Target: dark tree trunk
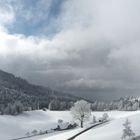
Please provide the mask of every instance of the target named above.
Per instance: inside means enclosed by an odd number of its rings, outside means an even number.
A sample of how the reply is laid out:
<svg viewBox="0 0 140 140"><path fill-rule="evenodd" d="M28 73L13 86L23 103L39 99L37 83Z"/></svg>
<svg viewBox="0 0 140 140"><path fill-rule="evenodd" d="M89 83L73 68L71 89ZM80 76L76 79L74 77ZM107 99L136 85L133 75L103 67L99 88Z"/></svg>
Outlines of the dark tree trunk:
<svg viewBox="0 0 140 140"><path fill-rule="evenodd" d="M81 116L81 128L83 128L83 124L84 116Z"/></svg>
<svg viewBox="0 0 140 140"><path fill-rule="evenodd" d="M83 128L83 127L84 115L81 115L81 128Z"/></svg>
<svg viewBox="0 0 140 140"><path fill-rule="evenodd" d="M81 128L83 128L83 120L81 120Z"/></svg>

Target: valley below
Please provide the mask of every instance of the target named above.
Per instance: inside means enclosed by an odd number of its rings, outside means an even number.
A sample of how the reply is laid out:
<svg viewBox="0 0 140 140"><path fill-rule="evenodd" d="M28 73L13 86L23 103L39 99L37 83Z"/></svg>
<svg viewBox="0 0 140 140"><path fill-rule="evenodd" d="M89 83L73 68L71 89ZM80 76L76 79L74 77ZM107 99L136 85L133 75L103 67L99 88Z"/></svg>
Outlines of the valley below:
<svg viewBox="0 0 140 140"><path fill-rule="evenodd" d="M72 122L74 121L71 115L70 111L52 111L46 110L48 111L39 110L35 110L37 111L27 111L17 116L3 115L0 116L0 139L3 140L13 140L17 138L23 137L27 135L27 133L30 134L35 130L38 132L43 131L50 130L53 128L57 127L58 122L61 118L64 122ZM127 118L131 122L133 131L135 132L136 136L139 136L140 125L138 123L140 120L140 111L107 111L106 113L109 115L110 120L109 122L91 129L75 138L75 140L86 140L84 139L93 140L91 139L98 140L121 140L123 125L122 125ZM47 134L32 137L28 138L25 138L25 140L66 140L85 129L93 125L92 122L92 115L94 115L98 118L100 118L105 112L92 112L92 114L90 120L85 122L84 126L83 128L77 127L73 129L55 132L51 132Z"/></svg>

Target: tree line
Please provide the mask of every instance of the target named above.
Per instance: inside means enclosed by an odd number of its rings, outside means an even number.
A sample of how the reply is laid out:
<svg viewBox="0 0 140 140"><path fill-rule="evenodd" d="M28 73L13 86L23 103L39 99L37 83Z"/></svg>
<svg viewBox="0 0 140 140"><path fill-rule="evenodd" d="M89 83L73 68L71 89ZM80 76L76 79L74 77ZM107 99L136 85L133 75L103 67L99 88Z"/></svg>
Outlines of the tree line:
<svg viewBox="0 0 140 140"><path fill-rule="evenodd" d="M24 111L36 110L40 109L59 110L70 110L70 109L74 104L77 101L67 99L59 98L58 98L54 96L51 100L50 98L48 99L46 98L42 100L40 97L30 96L21 92L21 93L14 90L4 89L5 90L0 90L0 114L7 114L16 115L21 113ZM90 101L90 106L92 111L105 111L111 110L130 111L135 111L140 109L140 101L138 98L130 97L121 98L120 99L112 101L108 103L99 101L91 102Z"/></svg>
<svg viewBox="0 0 140 140"><path fill-rule="evenodd" d="M91 109L94 111L105 111L112 110L127 111L135 111L140 109L140 102L139 98L131 97L121 97L120 99L112 101L108 103L104 102L96 101L95 102L91 104Z"/></svg>

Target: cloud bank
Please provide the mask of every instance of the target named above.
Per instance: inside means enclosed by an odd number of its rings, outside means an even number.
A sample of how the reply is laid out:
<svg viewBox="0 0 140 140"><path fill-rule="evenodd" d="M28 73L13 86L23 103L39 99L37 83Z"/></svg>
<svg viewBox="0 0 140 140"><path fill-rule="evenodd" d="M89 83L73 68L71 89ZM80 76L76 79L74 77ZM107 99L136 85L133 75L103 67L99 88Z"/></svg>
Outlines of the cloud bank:
<svg viewBox="0 0 140 140"><path fill-rule="evenodd" d="M75 94L95 99L115 98L116 97L129 95L134 96L139 96L140 86L140 67L139 63L140 57L140 19L139 15L140 11L139 7L140 3L138 0L133 1L129 0L106 0L108 1L100 0L67 0L59 3L59 8L56 10L54 5L58 5L58 4L48 0L42 0L33 7L30 4L27 8L27 2L24 3L21 1L14 0L14 5L10 2L5 3L1 1L0 18L1 18L0 23L0 68L7 71L23 77L29 80L30 82L47 86ZM16 29L22 29L20 32Z"/></svg>

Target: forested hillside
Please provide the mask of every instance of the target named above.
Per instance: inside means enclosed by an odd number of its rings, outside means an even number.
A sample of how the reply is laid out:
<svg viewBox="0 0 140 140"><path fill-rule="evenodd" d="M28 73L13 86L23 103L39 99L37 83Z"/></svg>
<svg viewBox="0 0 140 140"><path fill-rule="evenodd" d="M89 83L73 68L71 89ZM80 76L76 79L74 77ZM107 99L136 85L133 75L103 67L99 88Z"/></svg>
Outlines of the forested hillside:
<svg viewBox="0 0 140 140"><path fill-rule="evenodd" d="M54 111L56 109L62 110L69 109L73 103L73 102L77 100L79 98L69 95L56 91L53 90L49 88L35 85L29 83L25 80L21 79L23 78L15 77L14 75L0 70L0 110L1 114L17 114L21 112L23 110L32 110L37 109L48 108L48 106L53 107ZM15 110L16 107L16 112ZM14 112L13 110L14 108Z"/></svg>
<svg viewBox="0 0 140 140"><path fill-rule="evenodd" d="M92 104L91 105L91 109L94 111L103 111L112 110L127 111L133 111L140 110L140 99L139 97L135 97L131 96L133 97L121 97L120 99L109 102L105 103L107 102L96 101Z"/></svg>

